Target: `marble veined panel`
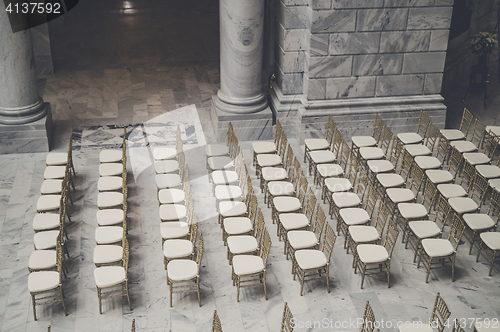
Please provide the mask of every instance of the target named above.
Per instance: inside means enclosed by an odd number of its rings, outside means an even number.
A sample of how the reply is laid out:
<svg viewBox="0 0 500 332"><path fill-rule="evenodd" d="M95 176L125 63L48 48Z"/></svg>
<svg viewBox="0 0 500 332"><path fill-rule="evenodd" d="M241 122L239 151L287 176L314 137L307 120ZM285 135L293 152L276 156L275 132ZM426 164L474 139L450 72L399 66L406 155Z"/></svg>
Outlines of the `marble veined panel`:
<svg viewBox="0 0 500 332"><path fill-rule="evenodd" d="M314 10L318 10L331 9L332 1L333 0L312 0L308 1L310 2L309 6Z"/></svg>
<svg viewBox="0 0 500 332"><path fill-rule="evenodd" d="M402 31L386 32L382 32L380 42L380 52L386 53L407 52L424 52L429 50L430 46L431 32L422 30L423 31Z"/></svg>
<svg viewBox="0 0 500 332"><path fill-rule="evenodd" d="M403 74L418 73L442 73L444 69L446 54L445 52L428 52L424 53L409 53L404 55L403 70Z"/></svg>
<svg viewBox="0 0 500 332"><path fill-rule="evenodd" d="M423 88L424 79L424 75L399 75L397 76L381 76L377 77L376 96L392 96L413 95L417 95L422 94Z"/></svg>
<svg viewBox="0 0 500 332"><path fill-rule="evenodd" d="M424 8L411 8L409 12L408 21L408 30L419 29L449 29L451 21L452 7L428 7Z"/></svg>
<svg viewBox="0 0 500 332"><path fill-rule="evenodd" d="M348 31L355 31L356 10L326 10L324 11L313 11L311 21L311 32L314 33L341 32Z"/></svg>
<svg viewBox="0 0 500 332"><path fill-rule="evenodd" d="M430 49L430 51L446 51L447 49L448 44L449 30L435 30L431 32Z"/></svg>
<svg viewBox="0 0 500 332"><path fill-rule="evenodd" d="M334 33L330 35L329 53L332 55L351 54L358 54L377 53L379 49L380 36L380 32L358 32L356 33Z"/></svg>
<svg viewBox="0 0 500 332"><path fill-rule="evenodd" d="M383 7L384 5L384 0L332 0L332 8L334 9L339 8L337 9L359 8L376 8Z"/></svg>
<svg viewBox="0 0 500 332"><path fill-rule="evenodd" d="M399 30L405 30L406 28L408 13L408 9L404 8L400 8L396 9L364 9L358 11L357 20L357 31L376 31Z"/></svg>
<svg viewBox="0 0 500 332"><path fill-rule="evenodd" d="M304 91L307 96L308 101L309 100L320 100L325 99L326 93L326 85L327 79L311 79L306 77L304 80Z"/></svg>
<svg viewBox="0 0 500 332"><path fill-rule="evenodd" d="M399 7L397 8L406 7L411 7L430 6L434 6L435 0L385 0L384 6L387 7Z"/></svg>
<svg viewBox="0 0 500 332"><path fill-rule="evenodd" d="M317 56L328 55L329 51L329 35L327 34L314 34L308 33L309 37L310 37L309 48L309 55L312 56Z"/></svg>
<svg viewBox="0 0 500 332"><path fill-rule="evenodd" d="M441 93L443 74L441 73L437 73L435 74L429 74L425 75L424 92L424 94L434 94Z"/></svg>
<svg viewBox="0 0 500 332"><path fill-rule="evenodd" d="M309 57L309 77L313 78L328 77L351 76L352 56L329 56L327 57Z"/></svg>
<svg viewBox="0 0 500 332"><path fill-rule="evenodd" d="M375 93L375 77L350 77L348 78L335 78L327 79L326 91L326 95L327 99L351 98L362 97L373 97Z"/></svg>
<svg viewBox="0 0 500 332"><path fill-rule="evenodd" d="M354 56L353 65L353 75L359 76L376 75L389 75L400 74L403 60L403 54L378 54L376 55L358 55Z"/></svg>

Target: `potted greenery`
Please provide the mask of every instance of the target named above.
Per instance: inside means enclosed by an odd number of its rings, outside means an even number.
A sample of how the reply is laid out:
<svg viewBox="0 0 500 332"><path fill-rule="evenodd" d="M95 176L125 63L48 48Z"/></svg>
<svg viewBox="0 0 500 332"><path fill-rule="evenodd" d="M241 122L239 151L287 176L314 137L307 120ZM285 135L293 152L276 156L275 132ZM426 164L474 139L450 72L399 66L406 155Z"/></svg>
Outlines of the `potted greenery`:
<svg viewBox="0 0 500 332"><path fill-rule="evenodd" d="M487 62L487 55L490 53L498 46L497 35L493 33L487 32L480 32L474 36L471 42L471 48L473 53L479 55L478 64L481 66L486 66Z"/></svg>

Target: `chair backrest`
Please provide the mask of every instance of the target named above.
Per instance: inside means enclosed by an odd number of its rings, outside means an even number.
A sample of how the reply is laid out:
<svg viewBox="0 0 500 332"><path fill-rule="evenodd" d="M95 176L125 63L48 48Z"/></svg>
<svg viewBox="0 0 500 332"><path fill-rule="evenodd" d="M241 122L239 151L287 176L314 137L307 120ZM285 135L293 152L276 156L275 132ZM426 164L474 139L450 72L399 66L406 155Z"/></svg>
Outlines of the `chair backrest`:
<svg viewBox="0 0 500 332"><path fill-rule="evenodd" d="M458 320L459 319L455 319L453 323L453 325L452 332L465 332L464 328L461 325Z"/></svg>
<svg viewBox="0 0 500 332"><path fill-rule="evenodd" d="M231 144L229 147L229 153L230 157L234 159L237 155L240 150L239 143L237 138L236 135L235 136L233 132L231 143Z"/></svg>
<svg viewBox="0 0 500 332"><path fill-rule="evenodd" d="M465 107L464 110L461 122L459 129L461 131L464 133L465 137L467 137L468 133L469 130L473 120L473 116L471 112L469 112Z"/></svg>
<svg viewBox="0 0 500 332"><path fill-rule="evenodd" d="M284 131L283 131L279 146L278 153L282 160L284 160L285 156L285 152L288 142L287 137Z"/></svg>
<svg viewBox="0 0 500 332"><path fill-rule="evenodd" d="M339 155L340 151L343 140L343 138L341 133L336 127L333 142L331 148L331 150L337 158Z"/></svg>
<svg viewBox="0 0 500 332"><path fill-rule="evenodd" d="M479 148L480 144L482 143L486 133L486 127L483 122L476 118L474 126L474 129L472 133L470 141L473 143Z"/></svg>
<svg viewBox="0 0 500 332"><path fill-rule="evenodd" d="M448 308L448 307L442 297L441 297L439 292L438 291L436 298L434 306L431 317L431 324L437 323L438 331L442 332L446 326L451 313Z"/></svg>
<svg viewBox="0 0 500 332"><path fill-rule="evenodd" d="M392 141L391 148L391 152L389 156L388 160L394 164L395 169L396 169L404 146L402 142L396 137L398 136L394 136Z"/></svg>
<svg viewBox="0 0 500 332"><path fill-rule="evenodd" d="M459 171L464 159L462 154L461 154L459 150L454 147L452 147L448 164L448 168L447 170L453 175L453 179L455 179Z"/></svg>
<svg viewBox="0 0 500 332"><path fill-rule="evenodd" d="M282 127L281 123L278 118L276 121L276 124L274 136L274 142L277 148L279 145L279 144L281 137L282 131Z"/></svg>
<svg viewBox="0 0 500 332"><path fill-rule="evenodd" d="M423 194L422 205L427 206L427 213L429 213L433 205L437 192L437 188L435 184L429 179L427 179L427 180L424 187Z"/></svg>
<svg viewBox="0 0 500 332"><path fill-rule="evenodd" d="M467 192L470 192L474 179L476 172L476 171L475 167L466 160L464 159L463 167L462 172L462 176L459 184L461 185L465 182L467 186Z"/></svg>
<svg viewBox="0 0 500 332"><path fill-rule="evenodd" d="M378 143L381 137L383 129L385 125L384 121L383 120L378 113L377 115L376 113L374 125L372 133L372 136L377 142Z"/></svg>
<svg viewBox="0 0 500 332"><path fill-rule="evenodd" d="M318 234L317 240L318 239L319 240L323 231L325 223L326 223L326 217L323 209L320 205L320 203L318 203L316 210L316 214L315 218L311 231L317 234Z"/></svg>
<svg viewBox="0 0 500 332"><path fill-rule="evenodd" d="M294 155L293 150L290 144L288 144L288 147L285 159L284 160L283 166L286 171L287 175L289 175L291 166L292 166L292 163Z"/></svg>
<svg viewBox="0 0 500 332"><path fill-rule="evenodd" d="M328 121L326 128L325 139L328 143L330 145L331 145L334 135L336 127L336 125L331 116L329 116Z"/></svg>
<svg viewBox="0 0 500 332"><path fill-rule="evenodd" d="M372 309L369 303L369 301L366 302L364 313L363 316L363 321L362 326L360 332L373 332L375 327L376 320Z"/></svg>
<svg viewBox="0 0 500 332"><path fill-rule="evenodd" d="M249 218L252 222L254 225L256 219L258 207L257 199L256 195L252 195L250 202L249 210L248 215Z"/></svg>
<svg viewBox="0 0 500 332"><path fill-rule="evenodd" d="M500 218L500 191L493 189L491 197L489 206L487 212L487 214L491 216L495 223L495 230Z"/></svg>
<svg viewBox="0 0 500 332"><path fill-rule="evenodd" d="M425 177L425 174L423 170L415 163L413 167L409 190L410 189L416 194L415 197L417 197L417 193L419 192L422 185L422 183Z"/></svg>
<svg viewBox="0 0 500 332"><path fill-rule="evenodd" d="M200 235L198 243L197 253L196 258L196 263L198 267L198 271L199 271L201 263L204 247L204 242L202 234L200 230Z"/></svg>
<svg viewBox="0 0 500 332"><path fill-rule="evenodd" d="M440 228L442 233L443 230L449 215L451 208L451 207L448 202L448 201L444 196L440 195L437 203L435 212L434 221Z"/></svg>
<svg viewBox="0 0 500 332"><path fill-rule="evenodd" d="M349 180L350 182L354 184L355 183L359 168L359 161L355 154L351 152L349 167L347 169L345 178Z"/></svg>
<svg viewBox="0 0 500 332"><path fill-rule="evenodd" d="M396 225L393 220L392 218L389 222L386 232L384 242L384 246L387 250L389 255L389 260L392 256L392 255L399 233L399 231Z"/></svg>
<svg viewBox="0 0 500 332"><path fill-rule="evenodd" d="M234 135L234 130L232 124L232 122L229 122L228 127L227 142L229 146L230 139L231 140ZM180 135L179 136L180 138Z"/></svg>
<svg viewBox="0 0 500 332"><path fill-rule="evenodd" d="M372 181L369 181L368 190L368 194L363 208L364 208L369 215L371 217L374 211L377 202L379 197L379 195Z"/></svg>
<svg viewBox="0 0 500 332"><path fill-rule="evenodd" d="M359 173L358 177L358 181L356 186L355 191L361 198L363 198L365 193L367 190L369 179L369 177L366 171L365 170L361 170Z"/></svg>
<svg viewBox="0 0 500 332"><path fill-rule="evenodd" d="M498 147L499 143L500 137L495 135L488 135L484 149L484 153L490 158L493 158Z"/></svg>
<svg viewBox="0 0 500 332"><path fill-rule="evenodd" d="M297 187L299 183L299 179L301 174L301 165L299 160L295 157L294 156L292 171L291 178L291 182L295 190L299 189Z"/></svg>
<svg viewBox="0 0 500 332"><path fill-rule="evenodd" d="M212 332L223 332L222 329L220 320L217 313L217 310L214 310L213 320L212 327Z"/></svg>
<svg viewBox="0 0 500 332"><path fill-rule="evenodd" d="M454 213L452 222L448 236L448 239L451 243L454 248L455 252L456 251L462 236L465 229L465 225L462 219L459 215L455 214Z"/></svg>
<svg viewBox="0 0 500 332"><path fill-rule="evenodd" d="M436 159L437 157L439 161L440 159L441 164L444 164L444 162L448 153L448 152L450 145L449 141L442 135L440 133L439 137L438 146L436 154Z"/></svg>
<svg viewBox="0 0 500 332"><path fill-rule="evenodd" d="M285 302L280 332L293 332L294 325L293 320L293 316L291 311L287 304L287 302Z"/></svg>
<svg viewBox="0 0 500 332"><path fill-rule="evenodd" d="M309 188L308 191L306 198L305 210L304 213L309 220L310 222L311 220L313 215L317 200L316 196L311 188Z"/></svg>
<svg viewBox="0 0 500 332"><path fill-rule="evenodd" d="M382 201L379 206L374 226L376 230L377 230L379 235L382 235L386 224L389 218L390 211L387 205Z"/></svg>
<svg viewBox="0 0 500 332"><path fill-rule="evenodd" d="M387 155L388 151L393 135L393 134L389 127L387 126L385 126L383 130L380 146L380 148L384 151L384 155Z"/></svg>
<svg viewBox="0 0 500 332"><path fill-rule="evenodd" d="M265 228L265 223L264 219L263 214L260 208L258 210L257 216L257 220L255 229L254 236L257 241L257 243L260 243L264 228Z"/></svg>
<svg viewBox="0 0 500 332"><path fill-rule="evenodd" d="M489 187L488 181L482 176L477 172L476 173L471 188L469 195L472 199L477 198L478 202L480 208L484 200Z"/></svg>
<svg viewBox="0 0 500 332"><path fill-rule="evenodd" d="M419 118L419 121L416 133L420 135L423 139L425 137L429 126L431 122L431 118L422 110L421 110Z"/></svg>
<svg viewBox="0 0 500 332"><path fill-rule="evenodd" d="M399 173L403 178L405 182L406 182L410 172L413 162L413 158L409 152L405 149L404 150Z"/></svg>
<svg viewBox="0 0 500 332"><path fill-rule="evenodd" d="M325 234L322 241L321 250L325 255L327 259L327 262L329 262L331 258L331 256L335 242L337 237L333 229L329 223L326 223L325 228Z"/></svg>
<svg viewBox="0 0 500 332"><path fill-rule="evenodd" d="M122 265L125 270L127 276L128 271L129 261L129 259L130 253L129 248L123 248L124 250L123 249Z"/></svg>
<svg viewBox="0 0 500 332"><path fill-rule="evenodd" d="M299 184L299 186L297 190L297 197L301 203L301 207L302 206L306 196L308 186L308 182L306 177L304 175L302 171L301 174Z"/></svg>
<svg viewBox="0 0 500 332"><path fill-rule="evenodd" d="M247 175L246 180L247 178L246 189L247 194L251 193L252 195L253 193L253 188L252 181L250 176L246 170L246 166L245 164L244 168Z"/></svg>
<svg viewBox="0 0 500 332"><path fill-rule="evenodd" d="M430 149L431 153L433 152L435 145L436 142L440 134L440 132L438 128L432 123L431 123L429 128L428 130L427 137L425 143L426 146Z"/></svg>
<svg viewBox="0 0 500 332"><path fill-rule="evenodd" d="M197 236L198 224L196 220L196 216L194 214L193 216L193 220L191 224L190 225L191 230L190 231L190 240L193 244L194 246L195 241Z"/></svg>
<svg viewBox="0 0 500 332"><path fill-rule="evenodd" d="M248 182L249 177L250 178L248 174L246 165L244 163L240 169L238 176L238 185L243 191L245 187L245 182L249 183Z"/></svg>
<svg viewBox="0 0 500 332"><path fill-rule="evenodd" d="M350 154L351 154L351 150L348 144L343 140L342 141L340 152L338 158L338 163L342 168L345 172L348 163Z"/></svg>
<svg viewBox="0 0 500 332"><path fill-rule="evenodd" d="M268 231L265 227L263 233L263 239L261 248L260 252L260 256L262 259L264 264L264 268L266 267L269 254L271 246L271 239Z"/></svg>

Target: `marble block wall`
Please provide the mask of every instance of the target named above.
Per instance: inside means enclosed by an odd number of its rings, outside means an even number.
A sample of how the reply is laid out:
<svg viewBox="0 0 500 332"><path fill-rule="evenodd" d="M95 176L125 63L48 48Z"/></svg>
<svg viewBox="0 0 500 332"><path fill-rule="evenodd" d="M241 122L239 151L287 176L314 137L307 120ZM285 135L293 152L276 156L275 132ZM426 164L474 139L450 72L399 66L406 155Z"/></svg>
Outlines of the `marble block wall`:
<svg viewBox="0 0 500 332"><path fill-rule="evenodd" d="M35 63L37 75L47 75L54 74L54 71L49 32L48 24L42 24L35 27L31 28L32 39L33 45L33 50L35 59Z"/></svg>

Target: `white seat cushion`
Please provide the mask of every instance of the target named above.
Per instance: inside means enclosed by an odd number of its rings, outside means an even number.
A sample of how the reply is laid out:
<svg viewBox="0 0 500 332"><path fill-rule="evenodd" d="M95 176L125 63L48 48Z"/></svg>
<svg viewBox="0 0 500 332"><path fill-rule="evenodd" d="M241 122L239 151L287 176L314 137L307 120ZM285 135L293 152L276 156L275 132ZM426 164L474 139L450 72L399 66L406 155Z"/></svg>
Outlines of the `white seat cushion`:
<svg viewBox="0 0 500 332"><path fill-rule="evenodd" d="M101 267L94 269L94 276L95 282L97 287L102 288L114 286L120 284L126 280L126 276L125 269L120 266L104 266L106 267Z"/></svg>
<svg viewBox="0 0 500 332"><path fill-rule="evenodd" d="M178 171L179 167L178 161L174 160L162 160L160 161L155 161L154 164L155 172L158 174L170 173Z"/></svg>
<svg viewBox="0 0 500 332"><path fill-rule="evenodd" d="M305 145L308 149L312 151L315 150L324 150L329 148L329 144L327 140L326 139L318 138L309 138L304 140Z"/></svg>
<svg viewBox="0 0 500 332"><path fill-rule="evenodd" d="M295 258L299 266L302 270L306 270L320 268L327 265L327 259L325 255L322 251L316 250L300 250L295 252Z"/></svg>
<svg viewBox="0 0 500 332"><path fill-rule="evenodd" d="M154 159L155 161L162 160L167 160L176 158L177 154L177 150L174 148L163 147L161 148L154 148L153 153Z"/></svg>
<svg viewBox="0 0 500 332"><path fill-rule="evenodd" d="M162 204L174 204L183 202L185 198L185 193L183 190L179 189L161 189L158 193L158 199L161 205Z"/></svg>
<svg viewBox="0 0 500 332"><path fill-rule="evenodd" d="M461 140L459 141L454 141L450 142L450 144L453 148L454 147L461 153L473 152L477 150L477 146L473 143L469 141L465 141Z"/></svg>
<svg viewBox="0 0 500 332"><path fill-rule="evenodd" d="M379 263L387 261L389 257L389 255L385 247L380 245L372 244L361 244L357 246L357 253L359 258L363 263L368 264Z"/></svg>
<svg viewBox="0 0 500 332"><path fill-rule="evenodd" d="M465 136L460 130L456 129L441 129L440 132L448 141L459 140L464 139L465 137Z"/></svg>
<svg viewBox="0 0 500 332"><path fill-rule="evenodd" d="M159 215L161 220L164 221L174 220L178 220L182 219L186 217L187 210L185 206L186 205L176 204L162 204L159 208Z"/></svg>
<svg viewBox="0 0 500 332"><path fill-rule="evenodd" d="M462 197L467 195L467 193L463 188L463 187L457 184L439 184L437 187L438 190L444 198L448 199L452 197Z"/></svg>
<svg viewBox="0 0 500 332"><path fill-rule="evenodd" d="M163 251L164 257L172 259L185 257L190 256L193 252L193 244L190 240L176 239L172 239L164 242L163 247Z"/></svg>
<svg viewBox="0 0 500 332"><path fill-rule="evenodd" d="M287 237L289 244L293 249L297 250L311 248L318 244L318 240L316 235L314 232L302 230L296 231L291 231L287 233Z"/></svg>
<svg viewBox="0 0 500 332"><path fill-rule="evenodd" d="M409 227L416 236L421 239L434 237L439 235L441 231L440 229L435 222L431 221L411 221L408 223Z"/></svg>
<svg viewBox="0 0 500 332"><path fill-rule="evenodd" d="M235 274L239 276L257 273L265 269L264 263L261 257L257 256L249 255L238 255L233 258L233 270Z"/></svg>
<svg viewBox="0 0 500 332"><path fill-rule="evenodd" d="M431 257L440 257L447 256L451 255L454 251L452 244L446 239L422 239L422 246L424 251Z"/></svg>
<svg viewBox="0 0 500 332"><path fill-rule="evenodd" d="M500 126L486 126L486 130L487 132L492 131L495 135L500 136Z"/></svg>
<svg viewBox="0 0 500 332"><path fill-rule="evenodd" d="M380 237L380 235L375 227L371 226L367 226L359 225L358 226L354 225L355 226L350 226L348 229L350 236L354 242L358 243L365 243L377 241Z"/></svg>
<svg viewBox="0 0 500 332"><path fill-rule="evenodd" d="M123 249L121 246L113 245L98 245L94 247L93 258L94 264L106 264L111 263L118 262L122 260L123 254Z"/></svg>
<svg viewBox="0 0 500 332"><path fill-rule="evenodd" d="M220 185L215 187L215 196L217 200L230 200L239 199L242 197L243 193L242 189L238 186L234 185Z"/></svg>
<svg viewBox="0 0 500 332"><path fill-rule="evenodd" d="M344 170L343 169L340 165L336 164L321 164L317 165L317 170L321 176L325 178L332 177L340 176L344 174Z"/></svg>
<svg viewBox="0 0 500 332"><path fill-rule="evenodd" d="M487 164L490 162L490 158L483 153L464 153L463 156L470 164L474 166L477 165Z"/></svg>
<svg viewBox="0 0 500 332"><path fill-rule="evenodd" d="M43 213L39 213L41 214L36 214L33 220L33 228L35 231L39 231L52 229L60 227L59 226L59 214Z"/></svg>
<svg viewBox="0 0 500 332"><path fill-rule="evenodd" d="M227 184L233 184L238 182L238 174L236 171L224 170L218 170L211 173L212 178L212 182L216 185Z"/></svg>
<svg viewBox="0 0 500 332"><path fill-rule="evenodd" d="M482 240L490 249L495 250L500 250L500 233L498 232L484 232L480 234L481 241Z"/></svg>
<svg viewBox="0 0 500 332"><path fill-rule="evenodd" d="M294 187L292 183L284 181L279 181L275 182L269 182L268 185L268 190L271 195L276 196L289 196L293 194L294 192Z"/></svg>
<svg viewBox="0 0 500 332"><path fill-rule="evenodd" d="M156 174L155 179L156 185L158 189L163 189L176 187L182 184L180 176L177 174Z"/></svg>
<svg viewBox="0 0 500 332"><path fill-rule="evenodd" d="M385 188L390 188L402 186L404 184L404 180L402 176L398 174L377 174L377 179L381 185Z"/></svg>
<svg viewBox="0 0 500 332"><path fill-rule="evenodd" d="M229 149L227 145L221 144L210 144L205 147L205 153L207 157L224 156L229 154Z"/></svg>
<svg viewBox="0 0 500 332"><path fill-rule="evenodd" d="M246 217L229 217L231 218L226 218L224 221L224 229L226 233L230 235L234 235L243 234L249 232L254 228L250 219Z"/></svg>
<svg viewBox="0 0 500 332"><path fill-rule="evenodd" d="M54 231L49 231L39 232L34 235L33 239L34 245L37 250L41 250L52 249L56 247L56 242L60 232L59 230L52 230Z"/></svg>
<svg viewBox="0 0 500 332"><path fill-rule="evenodd" d="M123 228L118 226L107 226L105 227L96 227L95 232L95 240L97 244L111 244L119 242L121 242L123 238Z"/></svg>
<svg viewBox="0 0 500 332"><path fill-rule="evenodd" d="M488 215L486 214L463 214L463 219L469 228L473 230L485 230L493 227L495 224L494 220Z"/></svg>
<svg viewBox="0 0 500 332"><path fill-rule="evenodd" d="M353 225L357 225L364 224L368 222L370 217L367 211L363 209L359 208L346 208L344 209L340 209L339 213L344 222L349 226Z"/></svg>
<svg viewBox="0 0 500 332"><path fill-rule="evenodd" d="M390 161L386 160L370 160L366 162L368 166L371 171L376 174L379 173L383 173L393 171L395 167L394 166Z"/></svg>
<svg viewBox="0 0 500 332"><path fill-rule="evenodd" d="M46 159L46 165L49 166L62 166L67 164L68 158L68 154L63 152L51 152L47 154Z"/></svg>
<svg viewBox="0 0 500 332"><path fill-rule="evenodd" d="M359 196L357 194L350 192L344 192L342 193L333 193L332 196L333 201L336 206L341 209L342 208L355 207L361 204L361 200Z"/></svg>
<svg viewBox="0 0 500 332"><path fill-rule="evenodd" d="M195 261L189 260L181 259L179 260L173 260L168 263L167 268L167 272L168 278L174 281L190 280L197 277L198 273L198 267Z"/></svg>
<svg viewBox="0 0 500 332"><path fill-rule="evenodd" d="M38 198L37 205L36 204L37 211L47 211L58 210L60 206L61 195L43 195Z"/></svg>
<svg viewBox="0 0 500 332"><path fill-rule="evenodd" d="M106 226L115 225L123 222L125 217L124 215L124 211L121 209L107 209L105 210L99 210L97 211L96 216L97 222L99 226Z"/></svg>
<svg viewBox="0 0 500 332"><path fill-rule="evenodd" d="M434 170L430 169L432 170L427 170L425 173L429 180L436 185L439 184L450 182L453 180L453 176L449 171L443 170Z"/></svg>
<svg viewBox="0 0 500 332"><path fill-rule="evenodd" d="M354 146L361 147L367 147L374 146L378 143L377 142L372 136L352 136L351 140L354 145Z"/></svg>
<svg viewBox="0 0 500 332"><path fill-rule="evenodd" d="M99 166L99 173L101 177L104 176L121 176L123 171L124 167L125 166L120 163L104 163Z"/></svg>
<svg viewBox="0 0 500 332"><path fill-rule="evenodd" d="M176 239L186 237L189 233L189 225L185 222L164 222L160 224L160 232L163 240L164 239Z"/></svg>
<svg viewBox="0 0 500 332"><path fill-rule="evenodd" d="M461 214L472 212L476 211L478 208L478 204L472 199L468 197L453 197L448 200L448 201L453 210L458 213Z"/></svg>
<svg viewBox="0 0 500 332"><path fill-rule="evenodd" d="M115 176L106 176L104 177L100 177L98 181L98 190L102 192L103 191L113 191L122 189L123 184L123 180L121 177Z"/></svg>
<svg viewBox="0 0 500 332"><path fill-rule="evenodd" d="M275 154L259 154L261 155L257 155L257 162L259 166L264 167L276 166L281 164L282 160L280 156Z"/></svg>
<svg viewBox="0 0 500 332"><path fill-rule="evenodd" d="M283 180L287 178L287 172L284 168L280 167L266 167L262 168L262 175L265 181L278 181Z"/></svg>
<svg viewBox="0 0 500 332"><path fill-rule="evenodd" d="M221 157L212 157L208 158L207 162L209 167L212 171L217 170L230 169L234 167L234 160L229 157L223 156L219 156Z"/></svg>
<svg viewBox="0 0 500 332"><path fill-rule="evenodd" d="M500 176L500 167L493 165L477 165L476 168L477 172L486 179L499 178Z"/></svg>
<svg viewBox="0 0 500 332"><path fill-rule="evenodd" d="M381 159L384 157L384 153L382 149L377 147L363 147L359 149L360 153L360 155L363 159L368 160Z"/></svg>
<svg viewBox="0 0 500 332"><path fill-rule="evenodd" d="M387 195L390 199L392 202L396 203L407 202L412 200L415 199L415 195L412 190L405 188L388 188L386 191Z"/></svg>
<svg viewBox="0 0 500 332"><path fill-rule="evenodd" d="M330 163L334 162L336 159L336 155L332 151L326 150L322 150L320 151L310 151L309 155L311 159L315 164Z"/></svg>
<svg viewBox="0 0 500 332"><path fill-rule="evenodd" d="M106 208L110 207L119 206L123 204L123 201L124 197L122 193L114 192L103 192L98 194L97 200L97 204L99 208Z"/></svg>
<svg viewBox="0 0 500 332"><path fill-rule="evenodd" d="M278 212L279 213L283 213L295 211L301 208L301 203L299 199L294 197L275 197L274 196L273 201L274 206Z"/></svg>
<svg viewBox="0 0 500 332"><path fill-rule="evenodd" d="M305 214L299 213L283 213L279 215L279 219L281 224L285 230L289 231L290 230L303 228L309 225L309 220Z"/></svg>
<svg viewBox="0 0 500 332"><path fill-rule="evenodd" d="M256 154L271 153L275 152L276 150L276 146L274 142L266 141L258 141L252 143L253 150Z"/></svg>
<svg viewBox="0 0 500 332"><path fill-rule="evenodd" d="M441 163L438 158L430 156L418 156L414 158L415 163L423 170L440 168L442 164Z"/></svg>
<svg viewBox="0 0 500 332"><path fill-rule="evenodd" d="M66 170L66 166L48 166L45 168L44 175L44 179L63 179L65 175Z"/></svg>
<svg viewBox="0 0 500 332"><path fill-rule="evenodd" d="M28 263L28 267L33 270L44 270L54 268L56 267L56 250L34 250L30 255Z"/></svg>
<svg viewBox="0 0 500 332"><path fill-rule="evenodd" d="M419 134L411 132L406 132L408 133L401 133L397 134L397 136L404 145L411 144L416 144L420 143L423 139Z"/></svg>
<svg viewBox="0 0 500 332"><path fill-rule="evenodd" d="M228 237L227 242L228 247L230 252L234 255L249 253L256 251L258 248L258 243L256 238L252 236L248 235L242 235L238 236L232 236Z"/></svg>
<svg viewBox="0 0 500 332"><path fill-rule="evenodd" d="M397 207L402 217L406 219L419 219L424 218L427 214L427 210L424 205L417 203L398 203Z"/></svg>
<svg viewBox="0 0 500 332"><path fill-rule="evenodd" d="M105 149L107 150L102 150L99 155L99 159L100 163L117 163L122 161L122 158L123 154L122 150L112 149Z"/></svg>
<svg viewBox="0 0 500 332"><path fill-rule="evenodd" d="M325 185L328 190L333 193L336 192L341 192L348 191L352 189L352 184L348 179L344 178L329 178L325 179Z"/></svg>
<svg viewBox="0 0 500 332"><path fill-rule="evenodd" d="M41 292L51 290L57 288L59 285L59 281L60 277L58 272L54 271L42 271L38 272L34 272L29 274L28 279L28 288L29 292Z"/></svg>
<svg viewBox="0 0 500 332"><path fill-rule="evenodd" d="M219 203L219 212L223 217L227 217L244 215L247 211L247 207L245 203L244 202L234 201L223 201Z"/></svg>
<svg viewBox="0 0 500 332"><path fill-rule="evenodd" d="M62 186L63 180L61 179L51 179L49 180L44 180L41 187L40 191L42 195L55 194L60 194L62 190Z"/></svg>
<svg viewBox="0 0 500 332"><path fill-rule="evenodd" d="M411 156L415 157L416 156L427 156L431 154L431 150L426 146L421 144L417 144L413 145L405 145L405 149L409 152Z"/></svg>
<svg viewBox="0 0 500 332"><path fill-rule="evenodd" d="M490 179L488 182L491 187L499 191L500 191L500 179Z"/></svg>

